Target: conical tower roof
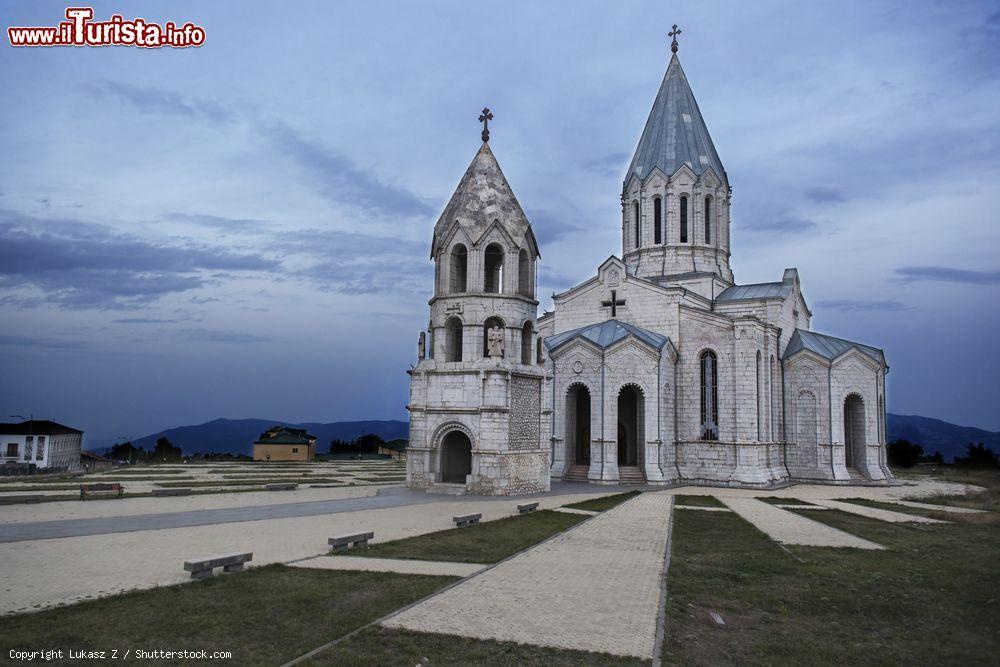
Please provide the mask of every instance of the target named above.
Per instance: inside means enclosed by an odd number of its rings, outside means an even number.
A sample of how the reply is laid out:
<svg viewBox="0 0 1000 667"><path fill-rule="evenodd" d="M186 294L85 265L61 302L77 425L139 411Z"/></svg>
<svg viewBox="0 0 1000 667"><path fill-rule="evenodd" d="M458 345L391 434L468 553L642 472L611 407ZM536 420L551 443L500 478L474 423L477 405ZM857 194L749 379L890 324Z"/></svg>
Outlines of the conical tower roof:
<svg viewBox="0 0 1000 667"><path fill-rule="evenodd" d="M489 146L488 142L484 141L462 178L435 226L432 250L432 256L438 251L440 243L444 242L454 224L460 224L472 240L476 243L494 222L498 222L516 243L520 243L526 233L531 237L531 248L537 254L537 246L530 224Z"/></svg>
<svg viewBox="0 0 1000 667"><path fill-rule="evenodd" d="M728 183L722 163L715 148L678 58L675 52L671 59L625 178L626 185L633 176L643 180L657 167L668 176L685 164L699 175L712 168L720 178Z"/></svg>

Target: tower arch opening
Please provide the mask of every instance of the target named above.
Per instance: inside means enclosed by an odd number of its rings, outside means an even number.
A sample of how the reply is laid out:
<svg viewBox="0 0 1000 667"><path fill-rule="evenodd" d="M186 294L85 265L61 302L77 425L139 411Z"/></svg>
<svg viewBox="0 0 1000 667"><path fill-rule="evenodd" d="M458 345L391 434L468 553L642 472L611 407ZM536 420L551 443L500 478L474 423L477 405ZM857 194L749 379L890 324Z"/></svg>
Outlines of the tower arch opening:
<svg viewBox="0 0 1000 667"><path fill-rule="evenodd" d="M450 271L449 292L454 294L457 293L463 293L467 291L468 259L468 252L466 248L463 244L457 244L452 250L450 254Z"/></svg>
<svg viewBox="0 0 1000 667"><path fill-rule="evenodd" d="M845 465L849 468L856 468L863 463L866 444L865 423L865 406L862 397L854 392L846 397L844 404Z"/></svg>
<svg viewBox="0 0 1000 667"><path fill-rule="evenodd" d="M471 474L472 466L472 444L468 436L460 430L452 430L443 437L441 448L441 481L445 483L456 483L465 484L467 476Z"/></svg>
<svg viewBox="0 0 1000 667"><path fill-rule="evenodd" d="M504 267L504 252L501 246L495 243L491 243L486 248L484 254L484 292L499 294L503 292Z"/></svg>

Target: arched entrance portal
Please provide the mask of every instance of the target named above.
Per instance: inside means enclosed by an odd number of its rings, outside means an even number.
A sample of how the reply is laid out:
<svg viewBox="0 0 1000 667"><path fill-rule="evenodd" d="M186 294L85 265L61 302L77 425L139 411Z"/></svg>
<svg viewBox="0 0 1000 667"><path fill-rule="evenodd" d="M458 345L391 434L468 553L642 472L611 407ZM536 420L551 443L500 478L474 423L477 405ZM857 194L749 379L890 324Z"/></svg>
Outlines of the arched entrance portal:
<svg viewBox="0 0 1000 667"><path fill-rule="evenodd" d="M639 444L643 439L644 397L641 391L637 387L629 385L622 388L618 397L618 466L639 466Z"/></svg>
<svg viewBox="0 0 1000 667"><path fill-rule="evenodd" d="M568 442L575 464L590 464L591 420L591 398L589 390L583 385L577 384L572 386L567 394L566 405L566 433Z"/></svg>
<svg viewBox="0 0 1000 667"><path fill-rule="evenodd" d="M854 468L863 463L866 443L865 438L865 409L863 399L856 394L850 394L846 399L844 405L845 460L846 466L850 468Z"/></svg>
<svg viewBox="0 0 1000 667"><path fill-rule="evenodd" d="M447 433L442 442L441 465L442 476L441 482L466 484L466 476L471 474L471 442L465 434L458 430Z"/></svg>

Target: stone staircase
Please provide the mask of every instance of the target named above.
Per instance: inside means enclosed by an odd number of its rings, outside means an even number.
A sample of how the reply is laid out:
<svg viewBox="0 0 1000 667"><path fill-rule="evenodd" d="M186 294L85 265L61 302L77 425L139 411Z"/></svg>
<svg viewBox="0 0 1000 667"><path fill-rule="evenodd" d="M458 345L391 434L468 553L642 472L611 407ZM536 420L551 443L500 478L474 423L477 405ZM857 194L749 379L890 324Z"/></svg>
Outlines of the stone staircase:
<svg viewBox="0 0 1000 667"><path fill-rule="evenodd" d="M646 484L646 480L644 475L640 468L636 466L619 466L619 484L642 485Z"/></svg>
<svg viewBox="0 0 1000 667"><path fill-rule="evenodd" d="M574 482L588 482L588 477L589 465L585 464L572 464L564 474L562 478L563 481Z"/></svg>

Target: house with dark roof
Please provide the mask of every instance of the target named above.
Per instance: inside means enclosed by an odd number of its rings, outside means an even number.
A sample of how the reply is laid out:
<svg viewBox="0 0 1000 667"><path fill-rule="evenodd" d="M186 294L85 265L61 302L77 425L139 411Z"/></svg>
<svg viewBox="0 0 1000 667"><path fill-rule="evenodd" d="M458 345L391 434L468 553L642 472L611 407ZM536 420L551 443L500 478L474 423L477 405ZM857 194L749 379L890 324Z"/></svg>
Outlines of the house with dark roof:
<svg viewBox="0 0 1000 667"><path fill-rule="evenodd" d="M253 460L265 462L292 461L311 461L315 459L316 451L316 437L306 432L306 430L282 426L274 426L260 435L257 441L253 443Z"/></svg>
<svg viewBox="0 0 1000 667"><path fill-rule="evenodd" d="M0 464L9 465L32 465L41 469L77 471L81 469L81 452L83 431L66 426L50 420L36 420L32 419L16 423L0 423Z"/></svg>

